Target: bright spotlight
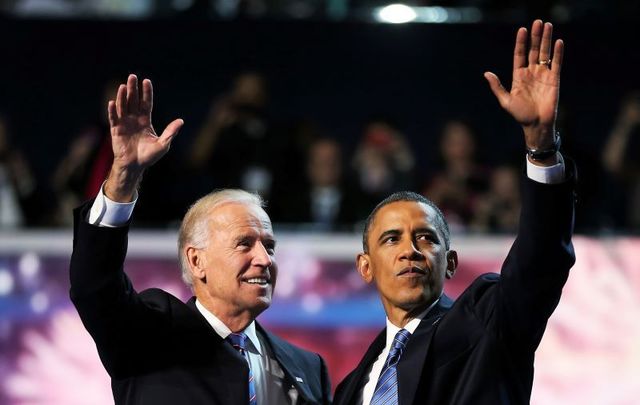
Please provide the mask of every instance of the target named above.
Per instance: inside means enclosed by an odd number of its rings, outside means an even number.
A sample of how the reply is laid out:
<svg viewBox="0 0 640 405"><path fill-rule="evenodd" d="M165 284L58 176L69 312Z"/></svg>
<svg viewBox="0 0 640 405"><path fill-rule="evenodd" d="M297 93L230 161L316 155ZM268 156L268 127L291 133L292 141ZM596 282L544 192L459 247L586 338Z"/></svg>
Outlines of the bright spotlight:
<svg viewBox="0 0 640 405"><path fill-rule="evenodd" d="M416 19L417 15L413 8L403 4L392 4L382 8L378 10L377 17L378 21L382 22L398 24L403 23L407 23L412 21Z"/></svg>

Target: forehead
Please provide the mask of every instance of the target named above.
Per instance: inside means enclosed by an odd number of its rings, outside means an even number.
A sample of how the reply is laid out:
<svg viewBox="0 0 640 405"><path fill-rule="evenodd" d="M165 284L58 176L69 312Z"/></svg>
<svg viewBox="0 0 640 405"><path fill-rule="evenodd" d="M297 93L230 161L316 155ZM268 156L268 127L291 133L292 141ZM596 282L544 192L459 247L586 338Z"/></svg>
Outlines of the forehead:
<svg viewBox="0 0 640 405"><path fill-rule="evenodd" d="M270 219L266 212L260 207L250 203L234 202L230 202L216 206L210 210L209 215L211 225L214 229L226 232L235 231L239 231L250 228L266 232L272 234L272 227Z"/></svg>
<svg viewBox="0 0 640 405"><path fill-rule="evenodd" d="M434 209L428 205L421 202L411 201L398 201L387 204L376 213L372 224L371 231L372 236L378 235L386 230L395 229L401 230L405 228L413 229L419 227L437 229L436 222L436 213Z"/></svg>

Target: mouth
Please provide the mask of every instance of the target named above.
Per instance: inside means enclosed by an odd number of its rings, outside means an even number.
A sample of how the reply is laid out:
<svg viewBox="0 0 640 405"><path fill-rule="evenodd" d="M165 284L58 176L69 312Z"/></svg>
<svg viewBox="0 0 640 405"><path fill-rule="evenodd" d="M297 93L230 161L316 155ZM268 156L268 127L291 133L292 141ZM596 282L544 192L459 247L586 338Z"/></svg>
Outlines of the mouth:
<svg viewBox="0 0 640 405"><path fill-rule="evenodd" d="M418 266L411 266L403 269L396 275L398 276L413 277L417 277L426 276L428 273L428 271Z"/></svg>
<svg viewBox="0 0 640 405"><path fill-rule="evenodd" d="M270 284L271 284L271 278L268 276L259 276L257 277L245 277L240 280L244 283L245 283L253 285L266 286Z"/></svg>

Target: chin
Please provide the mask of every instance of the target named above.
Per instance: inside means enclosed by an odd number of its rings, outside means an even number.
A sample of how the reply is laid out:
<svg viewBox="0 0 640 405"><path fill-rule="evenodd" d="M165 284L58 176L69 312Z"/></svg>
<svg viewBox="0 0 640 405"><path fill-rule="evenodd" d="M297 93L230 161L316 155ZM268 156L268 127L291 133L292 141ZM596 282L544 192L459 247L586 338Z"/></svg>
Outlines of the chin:
<svg viewBox="0 0 640 405"><path fill-rule="evenodd" d="M413 295L405 297L400 301L401 303L400 307L406 310L412 310L424 306L430 305L437 297L433 297L432 295L418 294Z"/></svg>
<svg viewBox="0 0 640 405"><path fill-rule="evenodd" d="M252 312L256 313L256 316L268 308L271 304L271 297L258 297L254 303L252 307Z"/></svg>

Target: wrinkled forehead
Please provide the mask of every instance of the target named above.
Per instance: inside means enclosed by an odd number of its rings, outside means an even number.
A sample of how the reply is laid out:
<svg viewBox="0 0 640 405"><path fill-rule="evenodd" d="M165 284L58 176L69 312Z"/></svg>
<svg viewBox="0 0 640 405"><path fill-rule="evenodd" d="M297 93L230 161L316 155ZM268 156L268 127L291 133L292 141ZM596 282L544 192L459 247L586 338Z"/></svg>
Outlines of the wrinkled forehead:
<svg viewBox="0 0 640 405"><path fill-rule="evenodd" d="M214 226L227 229L231 228L238 229L250 227L262 230L268 233L273 233L271 221L268 215L262 207L248 202L238 202L234 201L220 204L212 208L209 213L209 218Z"/></svg>
<svg viewBox="0 0 640 405"><path fill-rule="evenodd" d="M388 204L378 210L373 220L370 235L371 237L375 237L388 230L393 229L410 229L425 228L439 231L437 224L437 215L434 209L425 203L414 201L397 201Z"/></svg>

